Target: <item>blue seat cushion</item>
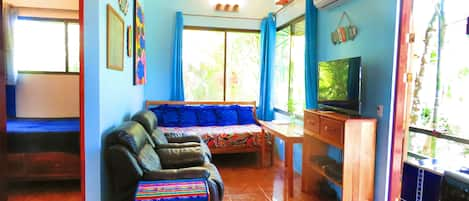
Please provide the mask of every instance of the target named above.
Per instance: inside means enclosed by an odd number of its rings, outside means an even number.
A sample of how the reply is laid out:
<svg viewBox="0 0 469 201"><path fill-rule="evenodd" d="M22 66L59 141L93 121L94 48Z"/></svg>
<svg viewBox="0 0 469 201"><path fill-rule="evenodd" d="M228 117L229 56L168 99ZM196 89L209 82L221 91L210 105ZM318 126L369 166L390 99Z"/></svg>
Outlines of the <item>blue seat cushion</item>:
<svg viewBox="0 0 469 201"><path fill-rule="evenodd" d="M183 106L169 105L165 105L162 113L163 119L161 126L168 127L179 127L180 125L180 110L182 107Z"/></svg>
<svg viewBox="0 0 469 201"><path fill-rule="evenodd" d="M217 122L217 118L215 112L215 106L199 106L199 107L197 111L197 115L199 123L199 126L215 126Z"/></svg>
<svg viewBox="0 0 469 201"><path fill-rule="evenodd" d="M197 114L198 109L199 111L199 107L193 106L184 106L179 110L180 112L180 126L183 127L187 127L196 126L199 124Z"/></svg>
<svg viewBox="0 0 469 201"><path fill-rule="evenodd" d="M239 106L237 112L238 117L238 121L240 125L253 124L257 123L256 122L253 115L253 107L249 106Z"/></svg>
<svg viewBox="0 0 469 201"><path fill-rule="evenodd" d="M238 106L237 105L233 105L231 106L218 106L215 110L215 112L217 120L217 124L218 126L237 125L238 123L238 117L237 110Z"/></svg>
<svg viewBox="0 0 469 201"><path fill-rule="evenodd" d="M162 126L163 120L163 114L164 106L162 105L158 106L149 108L149 110L153 112L156 116L157 118L158 126Z"/></svg>

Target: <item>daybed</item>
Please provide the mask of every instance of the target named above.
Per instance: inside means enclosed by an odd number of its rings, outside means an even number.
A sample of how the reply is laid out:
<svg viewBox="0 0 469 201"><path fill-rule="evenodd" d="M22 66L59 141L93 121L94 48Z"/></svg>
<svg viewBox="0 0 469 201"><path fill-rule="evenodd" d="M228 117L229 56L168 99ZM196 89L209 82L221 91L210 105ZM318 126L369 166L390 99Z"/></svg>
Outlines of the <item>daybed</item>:
<svg viewBox="0 0 469 201"><path fill-rule="evenodd" d="M256 102L189 102L167 101L146 101L146 108L154 112L158 119L158 128L162 130L167 136L188 134L200 136L208 146L212 154L241 153L248 153L257 152L259 165L264 157L266 146L266 141L261 128L257 123L256 114Z"/></svg>
<svg viewBox="0 0 469 201"><path fill-rule="evenodd" d="M28 181L51 180L74 179L80 179L80 154L79 138L80 130L79 119L8 119L7 124L8 176L11 181Z"/></svg>

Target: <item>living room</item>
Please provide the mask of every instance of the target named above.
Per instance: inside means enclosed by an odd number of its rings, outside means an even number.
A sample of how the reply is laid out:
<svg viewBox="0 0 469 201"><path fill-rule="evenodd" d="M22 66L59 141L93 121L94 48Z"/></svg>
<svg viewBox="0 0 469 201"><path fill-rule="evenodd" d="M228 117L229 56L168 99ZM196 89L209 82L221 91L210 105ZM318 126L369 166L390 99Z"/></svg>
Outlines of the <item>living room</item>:
<svg viewBox="0 0 469 201"><path fill-rule="evenodd" d="M166 105L180 105L180 101L189 101L187 105L247 105L256 111L253 116L262 133L270 133L271 138L256 143L271 143L270 149L264 147L251 151L241 149L227 153L213 149L206 137L201 137L209 147L213 160L208 158L218 169L225 184L225 200L313 200L308 191L303 189L305 173L304 160L306 143L296 143L290 146L284 138L274 135L265 122L273 121L280 124L297 125L302 130L307 130L308 119L304 109L318 109L318 84L319 65L337 63L344 59L350 62L359 57L358 100L355 109L345 111L350 118L372 119L376 122L370 131L372 151L366 152L372 157L368 181L372 188L365 188L367 199L378 200L393 200L401 196L402 158L408 156L402 141L409 138L396 131L409 129L405 123L410 112L402 112L409 100L404 98L407 92L399 84L405 75L403 68L405 35L403 31L410 26L408 14L412 12L411 5L413 1L358 0L352 1L338 1L332 6L320 5L321 1L295 0L290 1L204 0L177 1L143 0L132 1L116 0L79 0L79 19L81 27L80 94L81 138L81 194L78 199L95 200L113 200L112 177L106 157L106 139L117 130L121 129L124 122L132 120L138 112ZM335 192L337 199L363 200L346 193L332 181L327 186ZM262 180L252 175L267 175L270 183L238 182L237 174ZM344 164L344 147L337 149L327 147L326 154ZM455 140L467 147L467 137ZM293 178L291 188L287 180L288 175ZM155 112L159 124L164 119ZM327 118L336 118L348 122L342 117L332 117L325 114ZM258 186L269 186L268 191ZM465 20L468 13L461 12ZM295 173L287 173L289 167ZM122 34L113 34L116 29ZM336 104L331 109L338 109Z"/></svg>

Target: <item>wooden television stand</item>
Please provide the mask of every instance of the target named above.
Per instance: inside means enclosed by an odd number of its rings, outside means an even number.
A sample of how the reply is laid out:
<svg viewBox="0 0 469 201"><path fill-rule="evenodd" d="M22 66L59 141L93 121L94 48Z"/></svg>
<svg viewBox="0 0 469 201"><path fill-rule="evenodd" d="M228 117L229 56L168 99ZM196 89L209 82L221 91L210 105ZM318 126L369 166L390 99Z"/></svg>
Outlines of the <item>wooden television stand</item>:
<svg viewBox="0 0 469 201"><path fill-rule="evenodd" d="M328 111L326 112L314 110L304 110L304 117L303 167L302 184L302 191L309 193L317 197L324 195L331 183L338 187L342 190L342 201L372 201L374 197L375 148L376 138L376 119L356 117L349 116ZM337 161L331 158L328 153L331 146L340 150L342 161Z"/></svg>

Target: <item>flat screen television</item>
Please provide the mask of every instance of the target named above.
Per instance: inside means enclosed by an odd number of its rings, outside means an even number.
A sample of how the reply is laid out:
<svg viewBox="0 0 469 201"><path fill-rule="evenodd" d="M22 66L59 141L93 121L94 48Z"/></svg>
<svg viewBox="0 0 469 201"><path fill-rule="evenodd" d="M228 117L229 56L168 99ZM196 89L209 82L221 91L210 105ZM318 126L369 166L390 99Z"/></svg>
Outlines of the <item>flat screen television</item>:
<svg viewBox="0 0 469 201"><path fill-rule="evenodd" d="M361 61L361 57L355 57L353 58L349 58L327 61L319 62L318 67L318 105L320 110L331 110L352 115L361 115L361 72L362 68Z"/></svg>

